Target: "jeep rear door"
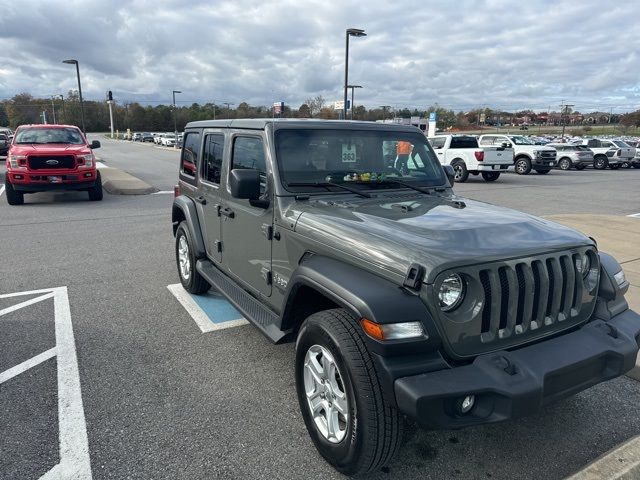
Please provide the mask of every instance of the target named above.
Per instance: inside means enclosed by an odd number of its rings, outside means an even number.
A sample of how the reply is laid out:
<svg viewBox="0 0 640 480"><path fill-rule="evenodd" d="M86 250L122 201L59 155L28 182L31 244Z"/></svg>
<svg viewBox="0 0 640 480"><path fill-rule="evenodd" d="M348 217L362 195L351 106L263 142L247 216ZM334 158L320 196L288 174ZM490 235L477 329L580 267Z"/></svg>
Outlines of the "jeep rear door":
<svg viewBox="0 0 640 480"><path fill-rule="evenodd" d="M267 188L266 156L262 137L259 133L241 132L232 134L228 142L231 151L225 178L229 178L229 172L233 169L255 169L259 171L262 181L262 198L258 203L249 200L232 198L228 184L224 187L221 211L222 252L223 265L230 275L252 292L267 297L271 295L272 285L271 263L272 259L271 240L273 229L273 202L268 200L273 196Z"/></svg>
<svg viewBox="0 0 640 480"><path fill-rule="evenodd" d="M223 132L205 132L200 177L200 204L198 208L202 211L201 220L207 254L212 259L219 263L222 262L222 249L221 218L220 214L221 204L220 184L225 138Z"/></svg>

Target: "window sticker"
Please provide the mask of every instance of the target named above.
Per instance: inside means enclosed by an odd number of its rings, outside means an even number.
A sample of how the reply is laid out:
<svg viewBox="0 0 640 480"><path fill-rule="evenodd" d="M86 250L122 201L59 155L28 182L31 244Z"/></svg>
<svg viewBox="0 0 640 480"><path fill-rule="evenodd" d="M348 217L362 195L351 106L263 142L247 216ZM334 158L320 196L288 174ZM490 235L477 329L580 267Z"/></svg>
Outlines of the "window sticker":
<svg viewBox="0 0 640 480"><path fill-rule="evenodd" d="M343 163L356 163L356 144L342 144L342 154L341 158Z"/></svg>

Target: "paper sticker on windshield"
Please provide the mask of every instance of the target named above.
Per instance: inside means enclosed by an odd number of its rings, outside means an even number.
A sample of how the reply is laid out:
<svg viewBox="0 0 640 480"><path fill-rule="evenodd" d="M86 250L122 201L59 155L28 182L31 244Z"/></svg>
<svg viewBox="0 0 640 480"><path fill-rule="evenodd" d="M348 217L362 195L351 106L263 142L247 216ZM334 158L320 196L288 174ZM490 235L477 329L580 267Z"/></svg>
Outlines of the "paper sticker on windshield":
<svg viewBox="0 0 640 480"><path fill-rule="evenodd" d="M342 144L342 163L356 163L356 144Z"/></svg>

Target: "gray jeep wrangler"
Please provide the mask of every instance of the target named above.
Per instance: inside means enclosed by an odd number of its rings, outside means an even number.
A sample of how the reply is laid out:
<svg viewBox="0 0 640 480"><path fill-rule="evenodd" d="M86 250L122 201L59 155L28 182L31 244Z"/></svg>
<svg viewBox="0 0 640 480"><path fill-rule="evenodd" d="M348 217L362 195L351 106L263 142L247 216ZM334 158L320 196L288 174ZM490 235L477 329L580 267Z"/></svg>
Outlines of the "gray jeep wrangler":
<svg viewBox="0 0 640 480"><path fill-rule="evenodd" d="M186 126L172 217L179 277L186 291L196 294L215 288L273 342L296 341L295 380L302 417L319 453L339 471L355 476L387 465L400 445L407 416L429 429L452 429L522 417L552 402L628 372L635 363L640 337L640 316L628 308L624 295L629 286L617 261L598 250L595 241L572 229L529 215L456 196L451 189L453 172L443 169L421 130L408 126L358 122L258 120L196 121ZM397 142L410 142L411 153L398 170Z"/></svg>

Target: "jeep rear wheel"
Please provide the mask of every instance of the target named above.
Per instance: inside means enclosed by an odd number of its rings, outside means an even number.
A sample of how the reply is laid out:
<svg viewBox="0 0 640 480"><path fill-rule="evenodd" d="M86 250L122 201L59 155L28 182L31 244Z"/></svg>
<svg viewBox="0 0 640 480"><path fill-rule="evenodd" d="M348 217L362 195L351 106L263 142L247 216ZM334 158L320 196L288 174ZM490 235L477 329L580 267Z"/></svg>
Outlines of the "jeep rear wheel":
<svg viewBox="0 0 640 480"><path fill-rule="evenodd" d="M531 169L531 162L528 158L524 157L519 157L521 158L516 159L514 167L515 168L515 172L520 175L526 175L530 173Z"/></svg>
<svg viewBox="0 0 640 480"><path fill-rule="evenodd" d="M384 466L393 458L401 443L403 431L403 421L398 411L385 396L372 359L357 320L344 309L335 309L316 313L307 318L301 326L296 343L295 376L299 405L308 431L319 453L336 469L346 475L361 475Z"/></svg>
<svg viewBox="0 0 640 480"><path fill-rule="evenodd" d="M9 205L22 205L24 202L24 193L15 190L10 182L6 178L5 183L5 194Z"/></svg>
<svg viewBox="0 0 640 480"><path fill-rule="evenodd" d="M180 223L176 232L176 242L175 246L178 271L182 285L189 293L198 294L207 291L210 287L206 280L200 274L195 267L196 259L194 253L192 239L187 225L184 221Z"/></svg>
<svg viewBox="0 0 640 480"><path fill-rule="evenodd" d="M450 163L454 170L454 181L457 183L465 183L468 179L469 173L467 169L466 165L463 160L459 159L455 159Z"/></svg>
<svg viewBox="0 0 640 480"><path fill-rule="evenodd" d="M103 191L100 172L97 172L97 177L94 186L88 189L88 193L90 201L101 201L103 198Z"/></svg>

